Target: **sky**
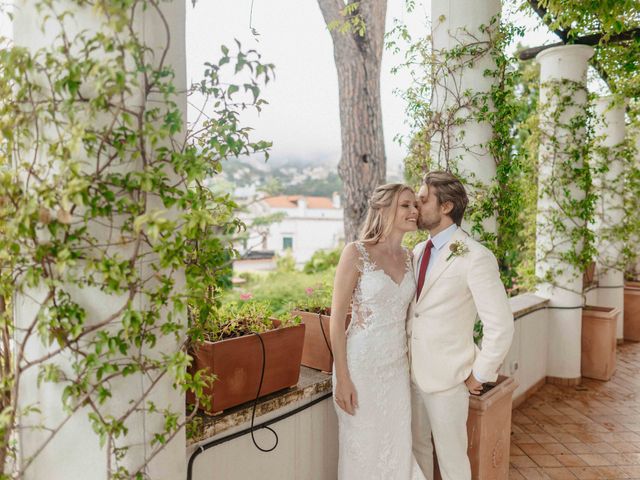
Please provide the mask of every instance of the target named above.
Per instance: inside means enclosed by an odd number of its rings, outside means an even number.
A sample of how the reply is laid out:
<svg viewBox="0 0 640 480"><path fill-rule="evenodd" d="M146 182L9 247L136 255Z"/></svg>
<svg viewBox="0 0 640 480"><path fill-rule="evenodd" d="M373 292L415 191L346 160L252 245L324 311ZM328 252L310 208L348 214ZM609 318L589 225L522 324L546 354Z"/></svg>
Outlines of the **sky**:
<svg viewBox="0 0 640 480"><path fill-rule="evenodd" d="M274 141L271 156L274 163L286 160L296 160L315 164L324 163L337 164L340 154L340 131L337 76L333 56L333 45L316 0L215 0L198 0L195 7L187 0L187 71L189 80L196 81L202 77L202 66L205 61L220 57L220 44L232 45L235 37L247 48L254 48L261 53L264 61L275 64L276 79L262 91L269 103L259 116L248 114L243 117L243 122L255 128L255 138ZM392 74L391 69L401 63L402 58L387 50L383 53L381 83L381 96L386 153L389 173L399 173L406 149L393 140L399 134L407 138L411 132L406 121L404 101L393 91L407 89L410 80L407 73ZM394 19L405 21L413 34L428 32L429 2L417 3L413 13L406 13L405 0L388 0L387 30L392 28ZM544 28L535 29L538 20L519 13L511 16L529 28L523 42L531 46L556 42L556 38ZM258 36L252 35L250 25L258 32Z"/></svg>
<svg viewBox="0 0 640 480"><path fill-rule="evenodd" d="M290 160L314 164L337 164L340 156L340 130L337 76L333 56L333 45L316 0L197 0L194 7L192 0L185 0L187 5L186 42L187 77L190 84L201 79L205 62L219 59L221 54L220 45L234 45L234 39L238 39L245 49L253 48L262 54L262 61L275 64L276 78L263 89L263 95L269 102L260 115L249 113L243 115L242 124L254 128L254 140L268 140L273 142L270 161L275 164ZM389 173L398 175L407 150L393 139L399 135L408 139L411 132L406 120L404 101L394 92L405 90L411 83L407 72L392 74L391 69L402 62L402 57L386 49L382 58L381 95L386 154ZM386 30L393 28L395 18L406 23L413 35L423 35L428 31L430 0L416 0L416 7L410 14L405 9L405 0L388 0ZM557 38L544 27L540 28L538 19L518 13L502 12L518 23L527 26L527 33L522 42L531 46L556 42ZM0 18L0 33L10 34L10 25L5 18ZM196 112L192 109L190 119L194 118ZM252 27L259 35L252 34Z"/></svg>

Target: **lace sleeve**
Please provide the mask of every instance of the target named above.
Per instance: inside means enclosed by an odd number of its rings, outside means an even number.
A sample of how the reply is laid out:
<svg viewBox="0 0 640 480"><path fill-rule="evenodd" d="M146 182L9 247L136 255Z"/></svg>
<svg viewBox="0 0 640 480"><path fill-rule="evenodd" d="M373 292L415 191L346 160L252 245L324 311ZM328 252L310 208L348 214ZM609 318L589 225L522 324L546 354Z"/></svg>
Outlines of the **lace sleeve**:
<svg viewBox="0 0 640 480"><path fill-rule="evenodd" d="M368 318L372 315L371 308L366 305L363 301L362 286L362 275L375 269L375 265L371 261L365 246L362 242L355 242L354 244L360 254L360 261L357 265L360 275L353 295L351 304L352 316L347 335L359 330L363 330L366 326Z"/></svg>
<svg viewBox="0 0 640 480"><path fill-rule="evenodd" d="M376 268L371 260L365 246L364 246L363 242L357 241L359 242L353 242L360 255L360 260L357 265L357 268L360 273L369 272Z"/></svg>

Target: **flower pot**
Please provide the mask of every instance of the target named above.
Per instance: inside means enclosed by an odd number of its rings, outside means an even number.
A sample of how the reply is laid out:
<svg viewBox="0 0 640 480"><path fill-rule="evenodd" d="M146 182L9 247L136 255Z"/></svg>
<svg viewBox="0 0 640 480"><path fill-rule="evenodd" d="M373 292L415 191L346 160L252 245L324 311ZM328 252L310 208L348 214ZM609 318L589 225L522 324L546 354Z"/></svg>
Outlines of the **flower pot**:
<svg viewBox="0 0 640 480"><path fill-rule="evenodd" d="M304 341L301 364L307 367L322 371L328 373L332 372L333 358L331 348L330 333L330 315L295 310L291 312L292 315L301 317L302 323L306 326L305 330ZM351 314L348 314L345 324L345 329L349 325L351 318Z"/></svg>
<svg viewBox="0 0 640 480"><path fill-rule="evenodd" d="M615 371L616 363L616 324L620 310L612 307L584 306L582 315L581 376L601 380L609 380Z"/></svg>
<svg viewBox="0 0 640 480"><path fill-rule="evenodd" d="M511 430L512 395L517 386L517 382L513 377L500 376L492 389L479 396L470 395L469 412L467 423L468 443L467 453L470 461L473 480L507 480L509 476L510 442ZM437 467L437 462L435 462L435 479L441 479L440 473Z"/></svg>
<svg viewBox="0 0 640 480"><path fill-rule="evenodd" d="M624 292L624 339L637 342L640 341L640 282L626 282Z"/></svg>
<svg viewBox="0 0 640 480"><path fill-rule="evenodd" d="M192 371L207 369L209 373L215 374L217 378L211 387L207 388L204 392L211 397L211 406L209 412L217 413L227 409L255 399L260 381L263 359L261 341L255 334L213 342L200 342L193 350L194 361ZM294 386L298 383L300 371L300 363L304 338L305 324L282 328L275 328L260 335L264 343L265 356L264 377L259 396L264 396L279 390ZM189 399L193 404L193 398Z"/></svg>

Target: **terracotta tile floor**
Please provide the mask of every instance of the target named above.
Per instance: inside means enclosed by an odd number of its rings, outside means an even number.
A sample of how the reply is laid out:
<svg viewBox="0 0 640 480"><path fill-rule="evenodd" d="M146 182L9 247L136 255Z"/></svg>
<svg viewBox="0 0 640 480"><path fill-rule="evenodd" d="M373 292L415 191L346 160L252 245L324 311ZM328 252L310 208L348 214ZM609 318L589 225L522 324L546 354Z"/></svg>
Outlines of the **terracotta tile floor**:
<svg viewBox="0 0 640 480"><path fill-rule="evenodd" d="M640 343L626 343L618 346L617 371L609 382L586 379L577 387L546 385L513 412L512 431L510 480L529 479L640 479Z"/></svg>

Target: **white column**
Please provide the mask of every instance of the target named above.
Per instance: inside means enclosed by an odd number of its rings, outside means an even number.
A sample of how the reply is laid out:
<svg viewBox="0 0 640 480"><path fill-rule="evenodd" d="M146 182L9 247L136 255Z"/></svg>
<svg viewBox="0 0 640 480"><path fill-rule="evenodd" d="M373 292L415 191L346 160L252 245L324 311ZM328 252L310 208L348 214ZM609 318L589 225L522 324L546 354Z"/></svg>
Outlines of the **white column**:
<svg viewBox="0 0 640 480"><path fill-rule="evenodd" d="M634 250L634 252L637 256L636 262L631 267L636 275L640 278L640 232L636 231L631 235L631 239L628 247ZM640 169L640 129L637 127L631 132L633 145L635 146L635 168ZM627 194L633 195L633 192L626 191Z"/></svg>
<svg viewBox="0 0 640 480"><path fill-rule="evenodd" d="M436 132L431 139L431 150L432 168L444 169L448 167L468 184L467 188L473 201L477 192L486 191L493 184L496 172L495 162L488 150L488 142L492 139L493 131L491 123L474 118L480 105L486 101L492 109L488 95L496 81L495 76L485 75L485 71L494 71L496 66L491 54L490 34L496 32L501 11L501 0L431 0L432 37L435 65L432 73L434 82L431 106L438 123L442 122L444 128ZM485 220L484 227L488 232L495 232L495 217ZM466 53L458 58L446 58L451 50L464 48ZM478 102L476 107L467 108L468 102Z"/></svg>
<svg viewBox="0 0 640 480"><path fill-rule="evenodd" d="M22 376L19 394L19 409L38 407L39 413L32 412L20 418L18 463L23 465L35 452L39 453L21 478L28 480L106 479L109 459L105 447L101 445L87 417L89 410L82 407L70 416L62 409L63 384L38 382L36 369L32 369ZM170 30L170 40L163 23L154 9L138 6L132 27L150 49L149 56L156 60L161 58L165 45L170 41L164 64L171 67L175 74L173 82L178 92L186 92L185 27L185 3L180 1L159 3ZM184 412L184 395L172 387L172 374L164 374L145 401L126 423L128 433L124 444L131 447L123 462L129 470L146 463L155 448L151 445L152 433L162 431L160 414L149 414L146 402L154 401L158 409ZM34 52L43 48L56 47L60 31L55 21L44 22L36 6L42 2L34 0L17 1L13 25L15 44ZM68 286L63 289L86 311L87 327L114 314L129 300L123 295L108 295L96 288L79 288ZM183 430L146 466L145 474L154 479L180 479L186 476L186 442ZM148 375L132 374L112 381L112 398L105 401L103 413L116 417L132 408L131 399L140 399L152 380ZM54 2L56 11L62 12L66 6L74 16L65 22L65 31L70 38L83 31L90 35L100 29L103 22L91 7L81 8L77 2ZM18 327L31 324L47 294L43 286L16 297L14 314ZM57 344L50 346L43 345L35 333L25 342L24 332L17 330L16 341L25 343L26 359L35 360L56 350ZM173 336L159 336L157 345L145 353L150 357L157 358L175 352L179 347ZM109 229L91 223L91 233L98 239L112 244L110 253L118 249L124 259L131 254L131 248L117 246L108 235ZM125 102L134 110L139 107L143 96L141 87L132 86L132 92ZM173 96L186 120L186 94ZM71 374L65 354L56 356L56 364ZM136 266L142 277L152 274L149 266L139 261ZM40 424L49 429L60 428L49 442L49 432L28 427ZM175 288L184 288L182 273L177 272ZM149 195L149 205L162 205L152 191ZM132 303L142 310L145 300L137 295ZM95 159L87 158L82 167L95 169ZM91 99L91 85L83 85L83 94ZM133 160L130 165L113 167L120 172L125 168L136 169ZM104 118L91 118L91 122L99 124ZM158 99L151 99L153 106L158 107ZM113 235L119 234L115 226Z"/></svg>
<svg viewBox="0 0 640 480"><path fill-rule="evenodd" d="M598 290L597 295L599 305L618 308L621 312L617 325L617 339L623 340L624 290L624 267L622 263L622 251L624 246L621 240L615 238L614 230L621 225L624 217L624 162L620 155L620 149L624 146L625 136L625 106L613 103L613 97L603 97L596 100L595 105L596 122L595 127L596 145L602 147L601 151L593 151L593 168L606 170L594 176L594 184L598 198L596 206L596 231L598 256L597 265ZM606 152L604 157L601 152Z"/></svg>
<svg viewBox="0 0 640 480"><path fill-rule="evenodd" d="M576 183L555 186L561 171L571 162L572 167L580 168L587 159L572 159L566 150L573 148L586 138L584 129L576 131L567 127L571 120L585 113L587 106L586 89L575 88L586 83L587 62L594 52L591 47L580 45L572 45L547 49L538 54L536 59L540 64L540 122L541 138L538 173L539 177L538 198L536 259L536 275L542 279L551 274L553 282L541 284L538 294L550 299L550 307L574 307L582 305L582 272L563 259L562 255L572 249L570 237L576 220L565 213L557 214L561 209L557 199L563 198L565 186L571 198L577 200L584 199L585 193ZM551 309L549 313L548 376L576 381L580 378L581 352L581 309ZM559 98L563 93L572 99L568 105L559 105ZM561 232L555 227L551 218L563 223L565 231Z"/></svg>

